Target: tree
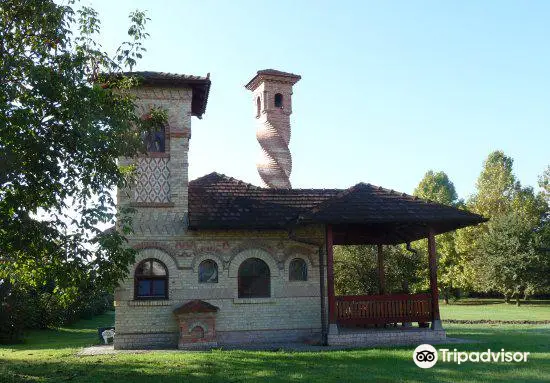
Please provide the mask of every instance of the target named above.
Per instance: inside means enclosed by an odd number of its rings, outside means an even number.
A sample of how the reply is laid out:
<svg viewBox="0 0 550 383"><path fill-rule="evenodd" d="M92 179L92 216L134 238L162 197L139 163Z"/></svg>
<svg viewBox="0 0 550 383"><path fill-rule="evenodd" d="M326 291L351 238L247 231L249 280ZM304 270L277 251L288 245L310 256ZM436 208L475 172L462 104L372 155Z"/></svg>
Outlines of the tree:
<svg viewBox="0 0 550 383"><path fill-rule="evenodd" d="M424 176L414 191L414 195L420 198L430 200L444 205L453 206L457 204L458 197L453 183L451 182L446 173L441 171L436 173L430 169Z"/></svg>
<svg viewBox="0 0 550 383"><path fill-rule="evenodd" d="M375 295L379 293L379 282L377 256L377 246L367 245L350 245L348 246L334 246L334 253L335 289L337 295ZM405 250L402 246L383 246L384 256L385 287L387 292L410 292L411 286L418 284L418 272L419 262L418 255Z"/></svg>
<svg viewBox="0 0 550 383"><path fill-rule="evenodd" d="M533 234L534 228L532 224L515 213L493 219L488 226L488 231L481 236L479 244L479 249L481 256L476 258L477 267L486 277L482 279L485 291L498 291L508 298L516 297L516 305L520 306L520 299L529 288L534 290L547 280L549 271L548 260L542 253L537 250Z"/></svg>
<svg viewBox="0 0 550 383"><path fill-rule="evenodd" d="M501 151L495 151L490 154L484 163L482 171L478 179L476 194L472 196L466 204L468 209L481 214L496 222L480 225L474 228L467 228L457 231L456 244L461 272L461 282L463 286L472 290L485 291L491 287L504 294L506 301L520 290L526 295L541 289L541 280L537 278L538 272L531 268L526 269L530 276L522 274L522 288L504 289L504 280L494 273L487 271L485 267L481 267L489 256L486 252L497 247L491 245L491 239L500 236L504 238L503 230L510 235L519 235L522 231L518 228L524 228L530 240L521 242L532 244L543 227L545 213L548 209L548 203L544 199L542 194L536 195L532 187L522 187L513 172L513 159L507 156ZM515 242L510 239L506 241L504 246L509 246L511 250L520 239L516 237ZM510 259L509 267L513 268L516 263L519 273L522 262L514 262ZM510 220L517 220L517 227L512 231ZM521 255L517 255L519 260L523 259Z"/></svg>
<svg viewBox="0 0 550 383"><path fill-rule="evenodd" d="M459 261L455 243L455 232L440 234L437 238L438 270L438 283L441 295L446 303L448 303L455 290L459 285ZM418 185L413 194L418 197L450 206L457 206L459 203L457 194L454 185L450 180L446 173L429 170L425 175ZM429 280L428 275L427 246L426 241L417 241L414 246L422 253L421 282L424 288L427 288L427 284Z"/></svg>
<svg viewBox="0 0 550 383"><path fill-rule="evenodd" d="M543 173L543 174L539 176L539 186L541 189L542 196L544 197L546 201L550 204L550 164Z"/></svg>
<svg viewBox="0 0 550 383"><path fill-rule="evenodd" d="M94 41L100 30L100 22L96 12L87 6L75 11L69 6L60 5L50 0L5 0L0 6L0 125L0 280L7 280L15 287L19 284L38 286L53 282L55 293L74 300L92 281L106 288L113 287L124 274L134 255L133 251L124 247L124 234L129 228L126 216L118 217L118 227L123 231L112 230L101 235L100 224L114 223L116 218L112 189L124 185L131 169L118 167L118 156L134 156L140 148L140 123L134 114L133 100L125 90L134 85L136 80L120 75L127 67L132 67L143 53L142 40L148 36L143 30L147 20L143 12L136 11L131 14L130 41L122 44L114 60Z"/></svg>
<svg viewBox="0 0 550 383"><path fill-rule="evenodd" d="M495 151L490 153L483 165L483 169L477 181L477 192L473 198L469 205L475 212L487 217L494 217L506 215L511 211L511 202L520 187L519 183L513 173L513 159L507 156L501 151Z"/></svg>

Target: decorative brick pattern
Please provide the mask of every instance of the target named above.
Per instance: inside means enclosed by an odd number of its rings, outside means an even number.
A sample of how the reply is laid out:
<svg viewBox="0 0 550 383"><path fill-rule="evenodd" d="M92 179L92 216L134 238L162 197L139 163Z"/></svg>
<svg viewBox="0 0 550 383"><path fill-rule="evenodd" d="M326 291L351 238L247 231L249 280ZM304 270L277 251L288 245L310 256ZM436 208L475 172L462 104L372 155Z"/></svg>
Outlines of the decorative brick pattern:
<svg viewBox="0 0 550 383"><path fill-rule="evenodd" d="M166 203L170 202L169 195L170 191L169 176L170 174L168 165L169 159L160 157L146 158L137 158L137 177L134 195L134 201L138 203L142 202L147 203Z"/></svg>
<svg viewBox="0 0 550 383"><path fill-rule="evenodd" d="M164 343L166 347L176 347L181 336L181 326L172 311L181 305L194 299L200 299L219 308L216 317L216 340L219 345L248 342L283 341L319 341L321 332L320 311L319 270L318 257L314 256L315 246L302 246L293 241L267 237L261 240L262 233L233 231L220 234L202 232L198 233L188 232L183 236L184 242L169 235L154 238L149 235L141 236L141 240L135 242L136 247L152 246L139 250L134 266L129 269L128 278L124 280L116 291L116 322L117 334L124 334L115 340L115 348L120 349L136 348L156 333L164 340L164 333L174 333L173 343ZM167 266L169 277L169 300L141 302L133 300L133 274L135 266L145 258L157 258ZM272 291L270 298L238 299L237 269L241 262L250 257L260 257L270 266ZM218 265L218 283L199 283L197 264L204 259L213 259ZM288 282L288 261L297 257L304 259L308 266L308 281ZM192 251L187 253L183 244L193 243ZM254 244L262 244L265 249L253 248Z"/></svg>
<svg viewBox="0 0 550 383"><path fill-rule="evenodd" d="M213 309L206 308L206 310L201 310L202 307L196 306L194 311L177 309L173 311L179 323L180 331L180 336L178 344L178 349L186 349L209 348L217 346L216 327L216 313L218 308L200 300L196 300L189 303L201 302L206 306L212 307Z"/></svg>
<svg viewBox="0 0 550 383"><path fill-rule="evenodd" d="M257 170L263 181L270 188L290 189L291 185L289 177L292 169L292 160L289 145L291 133L290 122L290 116L292 112L291 98L293 86L301 77L290 73L271 70L261 70L245 87L253 92L253 102L256 107L256 117L258 125L256 136L261 148L261 158L257 165Z"/></svg>

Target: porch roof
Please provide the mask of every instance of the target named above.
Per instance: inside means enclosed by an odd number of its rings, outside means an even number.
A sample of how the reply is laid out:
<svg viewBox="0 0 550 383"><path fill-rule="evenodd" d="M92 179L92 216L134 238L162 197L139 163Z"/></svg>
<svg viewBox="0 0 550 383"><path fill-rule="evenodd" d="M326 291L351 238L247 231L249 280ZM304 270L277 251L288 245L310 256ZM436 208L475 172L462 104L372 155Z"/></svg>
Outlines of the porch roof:
<svg viewBox="0 0 550 383"><path fill-rule="evenodd" d="M213 173L189 182L189 229L287 229L306 224L333 224L334 244L357 244L361 243L384 244L394 244L407 242L426 237L428 228L432 228L437 234L480 223L486 220L482 216L463 210L420 199L416 197L364 183L360 183L348 189L272 189L255 186L218 173Z"/></svg>

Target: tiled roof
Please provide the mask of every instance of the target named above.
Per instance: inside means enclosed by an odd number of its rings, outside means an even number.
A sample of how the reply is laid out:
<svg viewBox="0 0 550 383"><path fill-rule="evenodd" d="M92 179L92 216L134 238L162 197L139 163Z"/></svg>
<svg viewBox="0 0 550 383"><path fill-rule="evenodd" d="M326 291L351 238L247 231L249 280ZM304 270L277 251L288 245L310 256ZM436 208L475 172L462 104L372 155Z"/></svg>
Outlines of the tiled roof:
<svg viewBox="0 0 550 383"><path fill-rule="evenodd" d="M294 224L307 223L322 223L340 225L399 224L432 224L440 226L442 232L482 222L484 218L466 211L424 200L408 195L368 184L360 183L348 189L267 189L252 185L218 173L212 173L189 183L189 229L284 229Z"/></svg>
<svg viewBox="0 0 550 383"><path fill-rule="evenodd" d="M285 82L290 82L293 84L297 82L301 79L302 76L287 72L285 72L273 69L264 69L257 71L256 75L245 85L245 88L252 90L256 88L259 83L259 79L271 76L277 77Z"/></svg>
<svg viewBox="0 0 550 383"><path fill-rule="evenodd" d="M258 75L262 74L267 75L272 75L288 77L292 77L301 78L301 76L289 72L285 72L273 69L263 69L263 70L256 71Z"/></svg>
<svg viewBox="0 0 550 383"><path fill-rule="evenodd" d="M322 222L336 224L380 223L393 222L425 222L440 221L441 219L457 221L465 220L469 221L481 217L467 211L425 200L409 195L369 184L361 183L343 191L336 196L312 208L310 212L300 218L304 221Z"/></svg>
<svg viewBox="0 0 550 383"><path fill-rule="evenodd" d="M341 190L333 189L328 190L322 189L271 189L258 187L218 173L212 173L189 182L189 223L191 229L229 229L233 228L266 229L277 229L284 228L290 222L297 219L299 214L337 194Z"/></svg>
<svg viewBox="0 0 550 383"><path fill-rule="evenodd" d="M173 313L177 315L180 314L194 313L213 312L218 312L219 308L207 302L200 300L196 299L188 302L180 306L173 310Z"/></svg>
<svg viewBox="0 0 550 383"><path fill-rule="evenodd" d="M205 112L211 84L209 74L205 77L182 74L177 74L164 72L142 71L138 71L136 72L127 72L126 75L131 75L136 77L140 80L142 84L157 85L172 87L185 86L191 87L193 91L192 102L192 114L200 118Z"/></svg>

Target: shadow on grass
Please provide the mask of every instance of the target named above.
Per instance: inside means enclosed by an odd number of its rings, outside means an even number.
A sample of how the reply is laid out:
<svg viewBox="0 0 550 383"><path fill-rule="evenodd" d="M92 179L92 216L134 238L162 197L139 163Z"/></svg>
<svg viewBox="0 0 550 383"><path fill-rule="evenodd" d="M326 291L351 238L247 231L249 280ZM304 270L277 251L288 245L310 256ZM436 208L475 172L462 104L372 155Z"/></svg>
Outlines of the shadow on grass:
<svg viewBox="0 0 550 383"><path fill-rule="evenodd" d="M310 382L314 381L333 382L394 382L398 381L419 382L497 382L508 381L541 382L544 374L550 372L550 361L546 359L530 367L518 364L457 364L442 363L429 370L419 369L412 361L412 349L373 349L320 353L253 352L237 351L216 351L205 353L155 353L134 355L128 354L78 358L74 357L66 360L51 360L41 363L32 362L22 359L11 360L9 364L0 367L5 382L58 382L63 381L86 382L192 382L280 382L295 381Z"/></svg>
<svg viewBox="0 0 550 383"><path fill-rule="evenodd" d="M329 382L451 382L455 383L516 381L530 383L546 381L550 373L550 326L508 326L467 325L454 324L447 327L448 336L484 342L479 343L439 345L435 348L456 348L461 351L486 351L488 347L493 350L528 351L533 357L528 363L492 364L466 363L461 365L439 362L431 369L426 370L416 367L412 360L414 346L327 352L272 352L226 351L215 350L211 352L154 352L142 354L123 354L77 357L74 348L97 342L96 328L109 324L113 317L108 315L89 321L84 321L73 327L47 331L38 331L24 344L0 350L0 382L80 382L84 383L109 382L125 383L158 382L312 382L316 381Z"/></svg>

